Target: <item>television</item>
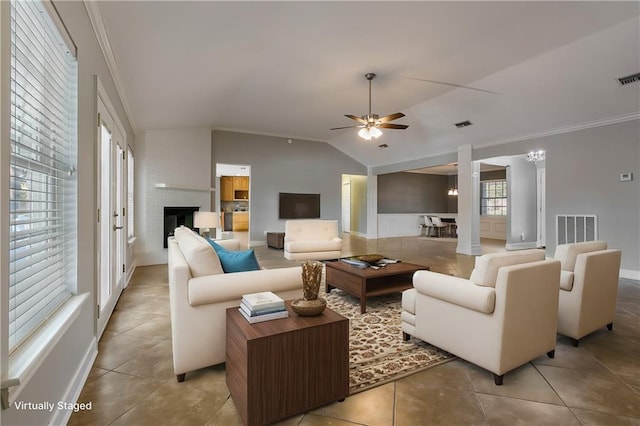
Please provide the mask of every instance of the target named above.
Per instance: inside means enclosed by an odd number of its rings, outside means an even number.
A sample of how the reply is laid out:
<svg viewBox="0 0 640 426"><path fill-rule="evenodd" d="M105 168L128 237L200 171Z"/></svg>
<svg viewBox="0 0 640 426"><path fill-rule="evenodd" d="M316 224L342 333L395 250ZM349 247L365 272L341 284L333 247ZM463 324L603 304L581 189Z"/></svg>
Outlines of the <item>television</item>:
<svg viewBox="0 0 640 426"><path fill-rule="evenodd" d="M279 219L295 219L316 218L320 218L320 194L285 193L280 192L279 195Z"/></svg>

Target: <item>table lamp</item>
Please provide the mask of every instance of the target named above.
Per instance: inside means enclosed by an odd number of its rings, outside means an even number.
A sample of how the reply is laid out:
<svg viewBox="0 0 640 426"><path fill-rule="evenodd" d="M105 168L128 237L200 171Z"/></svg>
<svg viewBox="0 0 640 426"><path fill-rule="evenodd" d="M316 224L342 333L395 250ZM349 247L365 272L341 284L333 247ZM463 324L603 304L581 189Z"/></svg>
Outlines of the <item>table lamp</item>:
<svg viewBox="0 0 640 426"><path fill-rule="evenodd" d="M195 211L194 214L194 228L198 228L200 231L200 233L203 237L208 238L210 237L210 229L214 228L215 229L218 225L218 217L216 212Z"/></svg>

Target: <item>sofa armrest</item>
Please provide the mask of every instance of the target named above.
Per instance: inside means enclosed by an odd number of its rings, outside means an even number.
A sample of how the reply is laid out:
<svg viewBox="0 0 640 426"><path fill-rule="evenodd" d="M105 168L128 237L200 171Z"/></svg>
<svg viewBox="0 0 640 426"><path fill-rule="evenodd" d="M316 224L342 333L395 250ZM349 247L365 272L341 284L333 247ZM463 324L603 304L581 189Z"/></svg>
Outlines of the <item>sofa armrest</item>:
<svg viewBox="0 0 640 426"><path fill-rule="evenodd" d="M277 292L298 289L302 289L302 267L296 267L285 268L240 272L221 274L189 279L189 305L196 306L238 300L238 305L243 295L251 293L267 291Z"/></svg>
<svg viewBox="0 0 640 426"><path fill-rule="evenodd" d="M413 284L419 294L434 298L466 308L485 313L493 313L495 306L495 289L491 287L487 287L479 286L468 280L461 278L428 271L417 271L413 277Z"/></svg>

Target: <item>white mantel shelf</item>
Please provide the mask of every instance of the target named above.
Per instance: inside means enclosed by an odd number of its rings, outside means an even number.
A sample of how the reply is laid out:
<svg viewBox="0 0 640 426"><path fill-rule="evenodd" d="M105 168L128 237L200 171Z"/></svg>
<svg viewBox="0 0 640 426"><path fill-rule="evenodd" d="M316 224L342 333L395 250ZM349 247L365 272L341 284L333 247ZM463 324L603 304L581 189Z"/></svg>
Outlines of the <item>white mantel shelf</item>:
<svg viewBox="0 0 640 426"><path fill-rule="evenodd" d="M161 189L184 190L190 191L211 192L215 192L215 188L195 187L186 186L182 185L178 185L165 183L156 183L155 188Z"/></svg>

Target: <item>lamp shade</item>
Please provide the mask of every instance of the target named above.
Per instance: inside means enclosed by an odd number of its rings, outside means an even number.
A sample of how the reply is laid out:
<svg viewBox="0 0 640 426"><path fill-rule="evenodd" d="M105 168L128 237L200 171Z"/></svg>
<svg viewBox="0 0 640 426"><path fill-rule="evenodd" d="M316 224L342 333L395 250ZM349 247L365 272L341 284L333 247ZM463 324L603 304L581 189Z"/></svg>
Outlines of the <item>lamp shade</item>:
<svg viewBox="0 0 640 426"><path fill-rule="evenodd" d="M196 211L194 214L194 228L204 229L217 228L218 224L218 216L216 212L212 212Z"/></svg>

